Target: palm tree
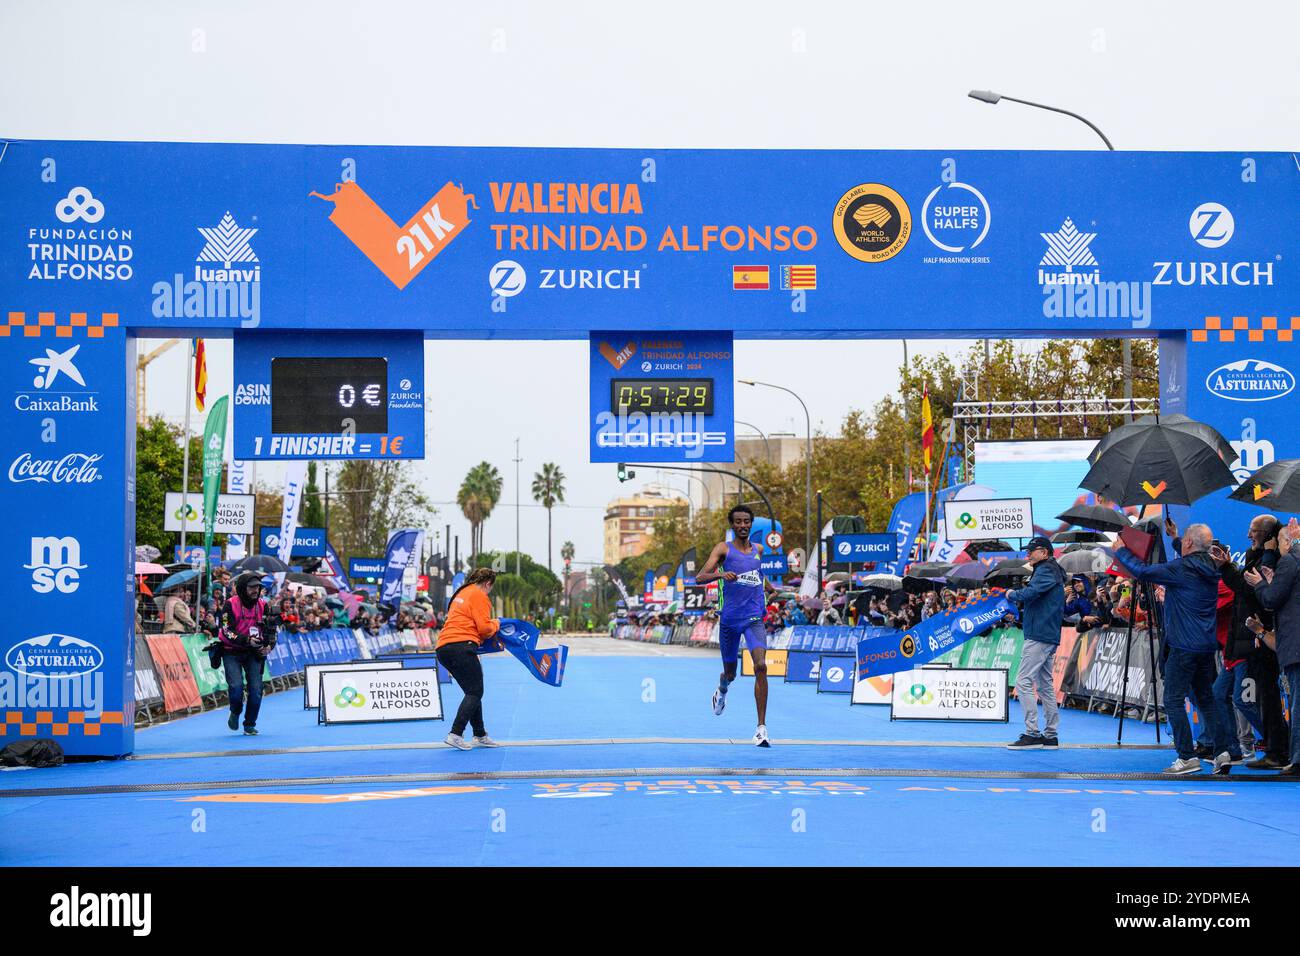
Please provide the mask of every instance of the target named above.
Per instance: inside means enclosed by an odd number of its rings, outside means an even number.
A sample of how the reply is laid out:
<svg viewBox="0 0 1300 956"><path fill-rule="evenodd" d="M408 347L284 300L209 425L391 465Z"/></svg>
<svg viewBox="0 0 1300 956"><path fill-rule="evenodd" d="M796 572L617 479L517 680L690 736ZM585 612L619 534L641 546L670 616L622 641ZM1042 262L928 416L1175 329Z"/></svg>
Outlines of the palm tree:
<svg viewBox="0 0 1300 956"><path fill-rule="evenodd" d="M497 469L488 462L484 461L473 467L466 475L458 491L457 502L471 526L470 557L472 558L482 550L482 527L500 498L503 481Z"/></svg>
<svg viewBox="0 0 1300 956"><path fill-rule="evenodd" d="M563 583L566 608L571 604L571 599L569 591L570 564L576 552L575 546L572 541L566 540L561 548L561 555L562 559L565 563L564 584Z"/></svg>
<svg viewBox="0 0 1300 956"><path fill-rule="evenodd" d="M544 463L541 472L535 474L531 488L533 497L547 509L548 517L548 570L552 570L552 546L551 511L555 504L564 502L564 476L559 466L553 463Z"/></svg>

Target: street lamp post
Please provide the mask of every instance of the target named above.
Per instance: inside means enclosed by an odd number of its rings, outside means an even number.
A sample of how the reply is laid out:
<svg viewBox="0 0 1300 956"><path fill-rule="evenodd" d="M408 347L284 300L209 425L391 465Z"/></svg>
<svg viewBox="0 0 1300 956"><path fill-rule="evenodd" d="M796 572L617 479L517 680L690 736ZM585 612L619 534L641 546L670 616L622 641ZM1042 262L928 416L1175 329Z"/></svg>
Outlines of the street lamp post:
<svg viewBox="0 0 1300 956"><path fill-rule="evenodd" d="M810 416L806 405L800 396L792 390L783 386L752 380L738 380L743 384L753 386L760 385L777 389L789 393L797 399L803 408L806 419L806 459L805 538L805 555L811 553L812 492L811 485L811 467L812 453Z"/></svg>
<svg viewBox="0 0 1300 956"><path fill-rule="evenodd" d="M1081 115L1064 109L999 94L985 90L971 90L967 96L994 106L1002 99L1045 110L1060 113L1077 119L1092 129L1104 142L1108 150L1114 151L1112 143L1098 127ZM1126 337L1121 340L1124 377L1125 397L1128 401L1127 419L1132 422L1132 352L1130 339Z"/></svg>

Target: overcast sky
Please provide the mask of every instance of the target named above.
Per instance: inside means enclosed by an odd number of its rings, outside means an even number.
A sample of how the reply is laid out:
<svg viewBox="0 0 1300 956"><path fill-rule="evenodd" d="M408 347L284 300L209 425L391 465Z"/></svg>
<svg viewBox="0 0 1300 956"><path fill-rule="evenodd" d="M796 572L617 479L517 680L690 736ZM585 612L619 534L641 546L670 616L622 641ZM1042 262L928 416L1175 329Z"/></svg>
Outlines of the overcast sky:
<svg viewBox="0 0 1300 956"><path fill-rule="evenodd" d="M590 2L435 2L408 0L69 2L61 0L0 0L0 138L505 146L1096 149L1101 141L1076 120L1006 103L991 108L965 96L974 87L1075 109L1100 126L1119 149L1292 150L1300 143L1300 16L1294 3L1227 4L1220 2L966 3ZM431 421L421 480L433 500L450 503L466 470L481 458L495 463L507 480L502 509L486 525L487 548L514 546L514 438L520 436L524 491L543 461L557 461L568 478L567 506L555 511L555 541L574 540L579 561L601 560L603 506L622 491L611 465L588 464L586 342L437 342L426 343L426 388L431 397L474 394L473 415ZM787 384L802 394L818 427L832 431L848 409L866 407L898 387L899 341L736 342L736 374ZM804 432L803 410L780 391L737 387L736 415L766 431ZM177 347L150 366L149 408L177 421L183 417L185 350ZM523 405L482 386L484 364L511 380L528 377L547 382ZM230 391L231 342L212 340L209 353L210 395ZM530 506L522 511L522 549L545 560L546 513ZM467 525L453 504L442 504L439 521L467 540ZM912 349L958 351L963 343L929 341ZM873 370L870 375L825 375L830 366ZM275 478L280 470L264 463L259 477Z"/></svg>

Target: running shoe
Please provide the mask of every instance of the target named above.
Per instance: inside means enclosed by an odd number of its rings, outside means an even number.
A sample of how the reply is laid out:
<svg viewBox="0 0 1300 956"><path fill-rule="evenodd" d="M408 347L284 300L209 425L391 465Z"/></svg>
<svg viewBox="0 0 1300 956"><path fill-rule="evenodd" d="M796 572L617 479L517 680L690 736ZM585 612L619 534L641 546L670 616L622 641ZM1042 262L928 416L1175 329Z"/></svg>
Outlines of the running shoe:
<svg viewBox="0 0 1300 956"><path fill-rule="evenodd" d="M449 746L459 750L467 751L472 749L472 745L464 740L463 736L451 733L449 733L444 741Z"/></svg>
<svg viewBox="0 0 1300 956"><path fill-rule="evenodd" d="M1185 775L1199 772L1201 769L1200 759L1194 756L1186 759L1177 759L1168 767L1162 772L1166 775Z"/></svg>
<svg viewBox="0 0 1300 956"><path fill-rule="evenodd" d="M1231 755L1226 751L1219 753L1214 759L1213 764L1212 773L1216 775L1229 775L1234 761Z"/></svg>
<svg viewBox="0 0 1300 956"><path fill-rule="evenodd" d="M1026 734L1021 735L1016 741L1010 744L1006 745L1006 749L1020 750L1037 749L1041 749L1044 745L1044 738L1039 735Z"/></svg>
<svg viewBox="0 0 1300 956"><path fill-rule="evenodd" d="M1054 736L1051 737L1045 736L1041 738L1041 746L1046 749L1058 749L1058 738Z"/></svg>
<svg viewBox="0 0 1300 956"><path fill-rule="evenodd" d="M712 707L714 715L720 715L725 711L726 695L720 688L715 690L712 699Z"/></svg>
<svg viewBox="0 0 1300 956"><path fill-rule="evenodd" d="M228 719L228 726L230 730L235 731L239 729L239 713L231 713Z"/></svg>
<svg viewBox="0 0 1300 956"><path fill-rule="evenodd" d="M1288 764L1280 770L1277 776L1282 777L1295 777L1300 776L1300 764Z"/></svg>
<svg viewBox="0 0 1300 956"><path fill-rule="evenodd" d="M771 746L765 724L759 724L756 730L753 739L756 746L766 748Z"/></svg>
<svg viewBox="0 0 1300 956"><path fill-rule="evenodd" d="M1280 769L1284 767L1285 763L1266 754L1264 756L1254 759L1245 762L1244 766L1249 769Z"/></svg>
<svg viewBox="0 0 1300 956"><path fill-rule="evenodd" d="M257 736L259 732L256 727L246 726L243 731L244 735L251 736Z"/></svg>
<svg viewBox="0 0 1300 956"><path fill-rule="evenodd" d="M473 745L479 747L494 748L502 746L485 733L484 735L473 737Z"/></svg>

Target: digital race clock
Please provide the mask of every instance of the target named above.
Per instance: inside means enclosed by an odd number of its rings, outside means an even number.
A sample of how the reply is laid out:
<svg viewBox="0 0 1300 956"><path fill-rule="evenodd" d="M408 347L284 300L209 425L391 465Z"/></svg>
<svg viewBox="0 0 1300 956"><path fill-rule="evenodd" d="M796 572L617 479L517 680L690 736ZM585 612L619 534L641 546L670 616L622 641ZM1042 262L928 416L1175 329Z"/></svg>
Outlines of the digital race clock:
<svg viewBox="0 0 1300 956"><path fill-rule="evenodd" d="M687 413L712 416L714 409L714 378L661 378L614 378L610 380L611 400L611 411L619 416L634 413Z"/></svg>
<svg viewBox="0 0 1300 956"><path fill-rule="evenodd" d="M387 359L380 357L275 357L271 363L271 431L278 434L339 434L348 429L360 434L382 434L388 432L388 380Z"/></svg>

